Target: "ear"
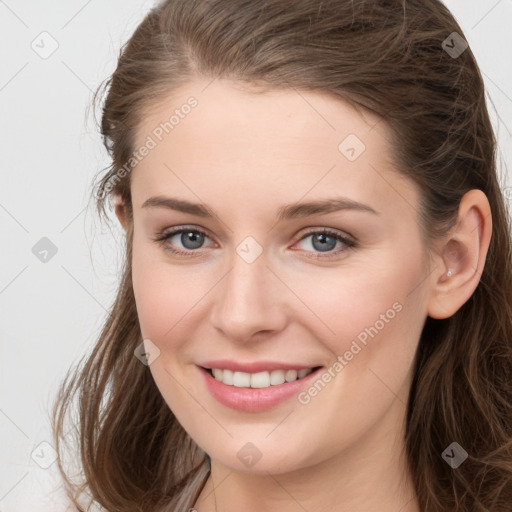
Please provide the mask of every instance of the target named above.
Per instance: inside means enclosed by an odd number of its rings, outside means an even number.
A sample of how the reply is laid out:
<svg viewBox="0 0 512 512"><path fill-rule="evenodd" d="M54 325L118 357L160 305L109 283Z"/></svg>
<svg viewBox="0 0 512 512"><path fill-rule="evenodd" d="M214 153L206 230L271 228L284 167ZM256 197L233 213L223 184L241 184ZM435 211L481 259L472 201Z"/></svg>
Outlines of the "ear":
<svg viewBox="0 0 512 512"><path fill-rule="evenodd" d="M452 316L471 296L479 283L483 271L492 233L492 219L490 207L487 197L481 190L475 189L466 193L460 202L457 222L443 240L436 252L434 259L434 271L431 275L431 288L427 306L429 316L436 319L443 319Z"/></svg>
<svg viewBox="0 0 512 512"><path fill-rule="evenodd" d="M125 205L120 195L114 195L113 198L114 211L118 219L125 231L128 229L128 218Z"/></svg>

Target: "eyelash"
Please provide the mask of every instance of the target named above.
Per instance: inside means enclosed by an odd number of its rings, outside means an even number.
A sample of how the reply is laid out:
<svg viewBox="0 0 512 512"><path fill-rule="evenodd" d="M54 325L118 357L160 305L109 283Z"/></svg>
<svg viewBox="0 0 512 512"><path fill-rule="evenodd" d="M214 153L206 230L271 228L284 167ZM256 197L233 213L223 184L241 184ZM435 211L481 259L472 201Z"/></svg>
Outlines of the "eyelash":
<svg viewBox="0 0 512 512"><path fill-rule="evenodd" d="M152 240L162 245L164 249L175 255L186 257L199 250L192 250L184 251L170 247L166 242L175 235L185 232L189 232L198 233L206 237L210 238L207 233L200 229L190 226L182 226L173 229L160 231L155 238L152 238ZM339 232L326 228L318 230L312 230L304 234L298 241L299 242L311 235L317 234L321 234L329 236L343 243L346 247L327 253L315 252L313 258L318 259L328 259L338 257L341 253L351 249L355 249L357 245L356 241L350 239L339 234ZM304 251L309 253L310 251Z"/></svg>

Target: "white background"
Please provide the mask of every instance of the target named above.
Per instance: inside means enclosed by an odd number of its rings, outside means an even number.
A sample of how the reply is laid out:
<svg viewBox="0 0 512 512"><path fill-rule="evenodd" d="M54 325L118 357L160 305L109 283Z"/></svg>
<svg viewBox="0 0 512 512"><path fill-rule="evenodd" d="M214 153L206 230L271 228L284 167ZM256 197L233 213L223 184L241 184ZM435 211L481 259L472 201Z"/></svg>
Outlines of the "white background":
<svg viewBox="0 0 512 512"><path fill-rule="evenodd" d="M109 163L91 112L86 116L94 89L114 70L119 50L154 2L147 0L52 0L44 1L0 0L0 25L2 64L0 69L1 141L1 162L0 214L3 244L0 254L1 367L0 372L0 510L4 512L66 510L59 500L59 491L51 492L60 485L55 463L45 470L34 461L51 457L50 442L48 410L63 374L95 341L115 293L121 264L122 232L115 221L111 231L97 220L93 202L88 203L93 175ZM446 0L446 4L459 22L482 70L491 100L490 109L500 147L500 165L503 187L512 185L512 3L508 0ZM43 60L30 46L45 30L58 42L58 49L49 57ZM31 248L43 237L48 237L58 249L56 255L45 264L35 257Z"/></svg>

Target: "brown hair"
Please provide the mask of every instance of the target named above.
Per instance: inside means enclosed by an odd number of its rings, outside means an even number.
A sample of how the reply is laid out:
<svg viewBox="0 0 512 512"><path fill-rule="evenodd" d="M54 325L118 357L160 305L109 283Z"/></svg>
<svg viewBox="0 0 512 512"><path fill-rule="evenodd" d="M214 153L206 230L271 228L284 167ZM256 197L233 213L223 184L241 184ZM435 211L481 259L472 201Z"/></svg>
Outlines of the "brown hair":
<svg viewBox="0 0 512 512"><path fill-rule="evenodd" d="M508 213L497 175L496 142L487 110L483 80L470 47L455 57L443 49L442 42L455 31L463 38L463 32L447 8L437 0L168 0L151 9L121 51L116 71L103 85L107 89L100 129L113 163L98 181L95 196L98 213L105 216L105 200L111 192L122 196L131 218L130 173L121 180L117 174L133 154L135 133L148 108L178 87L197 77L233 79L239 83L264 85L268 90L291 88L328 93L379 115L391 130L397 169L416 183L421 191L420 213L426 240L432 242L455 224L461 197L472 188L484 191L491 205L493 231L485 266L474 294L453 316L442 320L427 317L418 348L406 419L406 446L408 462L422 512L509 512L512 502L512 247ZM118 294L92 353L65 378L53 410L53 425L60 469L73 502L84 490L107 511L182 510L192 506L208 474L210 460L181 427L158 390L147 367L134 358L134 350L142 341L131 281L132 226L126 235L126 258ZM65 472L62 452L66 417L76 393L79 399L76 424L83 481L74 484ZM457 469L452 469L440 455L453 440L459 443L470 455Z"/></svg>

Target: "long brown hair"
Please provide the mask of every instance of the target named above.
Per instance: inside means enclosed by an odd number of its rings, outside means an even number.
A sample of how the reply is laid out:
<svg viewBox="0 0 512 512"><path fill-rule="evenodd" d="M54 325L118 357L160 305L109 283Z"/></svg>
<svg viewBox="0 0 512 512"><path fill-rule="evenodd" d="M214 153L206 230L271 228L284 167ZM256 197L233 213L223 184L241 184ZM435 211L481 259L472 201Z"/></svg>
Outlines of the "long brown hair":
<svg viewBox="0 0 512 512"><path fill-rule="evenodd" d="M487 108L483 80L470 47L464 50L464 33L447 8L438 0L167 0L151 9L120 52L117 68L96 92L108 90L103 106L100 131L113 163L95 184L94 197L99 215L106 216L105 203L112 192L123 197L131 221L130 175L125 169L134 150L134 134L147 109L176 88L197 77L226 78L271 89L289 88L325 92L379 115L390 128L397 170L419 185L421 226L428 243L447 232L456 220L461 197L470 189L481 189L490 201L493 231L485 266L474 294L453 316L442 320L428 317L419 342L406 419L406 448L409 467L422 512L510 512L512 505L512 262L510 217L497 175L496 143ZM53 409L53 429L60 470L76 507L85 495L109 511L185 510L192 506L209 472L209 459L182 428L158 391L147 367L134 358L134 350L142 341L131 281L132 224L126 233L126 256L119 291L93 351L66 375ZM80 480L74 483L64 468L65 419L77 394L78 401L71 431L79 448ZM470 456L453 470L440 455L455 440ZM460 55L447 51L457 45Z"/></svg>

